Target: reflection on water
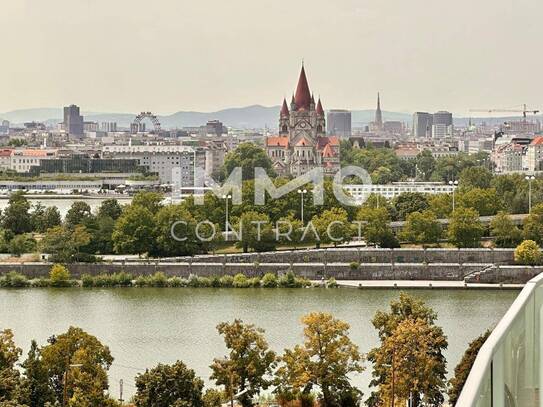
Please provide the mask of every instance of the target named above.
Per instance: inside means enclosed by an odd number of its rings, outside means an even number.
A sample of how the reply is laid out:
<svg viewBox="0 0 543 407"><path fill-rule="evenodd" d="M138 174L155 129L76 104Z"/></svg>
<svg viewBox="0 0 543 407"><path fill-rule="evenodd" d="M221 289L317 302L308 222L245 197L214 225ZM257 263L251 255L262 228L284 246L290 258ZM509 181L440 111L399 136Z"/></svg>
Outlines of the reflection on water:
<svg viewBox="0 0 543 407"><path fill-rule="evenodd" d="M239 318L264 328L271 347L278 352L301 341L302 335L300 317L311 311L327 311L351 324L351 337L364 353L377 344L377 336L370 319L378 309L386 308L390 300L398 296L398 290L316 289L258 289L120 288L116 289L40 289L0 290L0 328L13 328L17 344L27 352L31 339L37 339L42 345L50 335L63 332L71 325L79 326L93 334L110 347L115 360L110 372L111 393L117 395L119 378L124 380L125 392L131 395L135 391L133 379L138 372L159 362L170 363L180 358L207 381L212 358L225 355L224 345L215 328L218 323ZM518 295L518 291L492 290L435 290L409 290L423 299L438 313L438 320L449 340L449 348L446 353L449 374L453 371L468 343L498 321ZM369 366L363 374L355 378L355 383L368 395L367 384L370 378Z"/></svg>

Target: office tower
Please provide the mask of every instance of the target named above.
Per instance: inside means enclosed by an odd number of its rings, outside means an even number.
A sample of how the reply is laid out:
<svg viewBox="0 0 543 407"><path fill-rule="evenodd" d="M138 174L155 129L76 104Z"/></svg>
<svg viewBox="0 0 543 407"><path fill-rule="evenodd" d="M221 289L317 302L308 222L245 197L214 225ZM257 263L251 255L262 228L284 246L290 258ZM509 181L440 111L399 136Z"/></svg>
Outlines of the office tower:
<svg viewBox="0 0 543 407"><path fill-rule="evenodd" d="M331 136L337 136L341 138L346 138L350 137L352 133L351 129L352 123L351 112L347 110L338 109L334 109L327 112L327 134Z"/></svg>
<svg viewBox="0 0 543 407"><path fill-rule="evenodd" d="M425 112L416 112L413 116L413 136L419 138L426 137L430 137L431 135L433 120L432 114Z"/></svg>
<svg viewBox="0 0 543 407"><path fill-rule="evenodd" d="M432 131L432 137L437 138L450 137L453 133L453 124L452 113L444 111L439 111L433 114Z"/></svg>
<svg viewBox="0 0 543 407"><path fill-rule="evenodd" d="M84 123L83 116L80 115L80 108L75 105L71 105L64 108L64 123L63 121L64 130L69 134L75 136L80 136L80 137L84 135Z"/></svg>

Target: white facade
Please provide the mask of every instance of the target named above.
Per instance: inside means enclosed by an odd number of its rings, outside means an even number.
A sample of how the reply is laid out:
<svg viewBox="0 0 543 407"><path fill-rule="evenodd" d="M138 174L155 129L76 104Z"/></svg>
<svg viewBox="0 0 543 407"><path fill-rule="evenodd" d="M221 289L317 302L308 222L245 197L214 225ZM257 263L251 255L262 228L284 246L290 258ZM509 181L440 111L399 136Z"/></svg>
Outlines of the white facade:
<svg viewBox="0 0 543 407"><path fill-rule="evenodd" d="M428 194L448 194L452 193L455 187L447 184L435 182L397 182L399 183L386 184L382 185L378 184L353 184L343 185L344 190L350 194L356 202L361 204L367 199L370 194L378 194L388 199L391 199L403 193L410 192L414 192Z"/></svg>

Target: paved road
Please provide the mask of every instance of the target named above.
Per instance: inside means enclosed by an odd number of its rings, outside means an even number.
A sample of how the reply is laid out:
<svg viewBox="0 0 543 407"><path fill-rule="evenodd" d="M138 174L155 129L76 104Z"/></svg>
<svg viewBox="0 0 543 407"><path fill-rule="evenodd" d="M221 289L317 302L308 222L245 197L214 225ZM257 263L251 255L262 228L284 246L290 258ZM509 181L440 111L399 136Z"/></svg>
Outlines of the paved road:
<svg viewBox="0 0 543 407"><path fill-rule="evenodd" d="M492 284L474 283L466 284L462 281L441 281L419 280L338 280L337 282L341 287L362 288L379 288L418 289L424 288L429 289L433 288L446 289L484 289L488 288L519 289L523 288L524 284Z"/></svg>

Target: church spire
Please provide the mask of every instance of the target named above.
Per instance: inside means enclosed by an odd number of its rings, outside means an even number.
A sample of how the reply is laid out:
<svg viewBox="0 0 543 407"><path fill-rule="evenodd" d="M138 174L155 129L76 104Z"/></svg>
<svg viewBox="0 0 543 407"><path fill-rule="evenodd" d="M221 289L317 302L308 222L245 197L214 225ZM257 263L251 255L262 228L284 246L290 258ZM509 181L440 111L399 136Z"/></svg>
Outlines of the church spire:
<svg viewBox="0 0 543 407"><path fill-rule="evenodd" d="M289 116L289 110L287 105L286 98L284 98L280 114L282 116Z"/></svg>
<svg viewBox="0 0 543 407"><path fill-rule="evenodd" d="M311 102L311 94L309 88L304 66L302 62L302 66L297 86L295 94L295 102L297 109L303 108L309 110Z"/></svg>
<svg viewBox="0 0 543 407"><path fill-rule="evenodd" d="M380 95L378 91L377 100L377 107L375 115L375 124L378 129L381 130L383 126L382 114L380 102Z"/></svg>
<svg viewBox="0 0 543 407"><path fill-rule="evenodd" d="M316 110L317 115L324 115L324 111L322 105L320 97L319 97L317 105Z"/></svg>

